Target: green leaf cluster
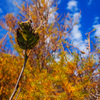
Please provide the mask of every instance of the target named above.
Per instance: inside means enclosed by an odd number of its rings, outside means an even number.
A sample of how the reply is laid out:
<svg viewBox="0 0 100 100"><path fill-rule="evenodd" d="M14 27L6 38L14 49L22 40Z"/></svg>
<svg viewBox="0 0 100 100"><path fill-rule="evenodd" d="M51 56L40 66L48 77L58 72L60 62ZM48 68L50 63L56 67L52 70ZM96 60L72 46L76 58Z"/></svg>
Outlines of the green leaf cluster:
<svg viewBox="0 0 100 100"><path fill-rule="evenodd" d="M17 40L18 44L21 49L32 49L38 42L39 38L39 34L37 33L34 32L36 31L32 28L31 23L31 21L25 21L27 22L22 22L20 23L18 28L17 31Z"/></svg>

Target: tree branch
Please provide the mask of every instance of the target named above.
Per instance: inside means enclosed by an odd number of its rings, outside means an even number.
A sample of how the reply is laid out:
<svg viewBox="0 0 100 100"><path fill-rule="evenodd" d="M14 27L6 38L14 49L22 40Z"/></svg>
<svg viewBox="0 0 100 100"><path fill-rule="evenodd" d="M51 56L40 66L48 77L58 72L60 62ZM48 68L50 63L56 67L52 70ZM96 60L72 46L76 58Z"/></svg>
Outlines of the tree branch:
<svg viewBox="0 0 100 100"><path fill-rule="evenodd" d="M17 100L18 97L21 91L21 88L20 88L16 97L15 100Z"/></svg>
<svg viewBox="0 0 100 100"><path fill-rule="evenodd" d="M19 84L19 82L22 76L23 72L25 68L26 63L29 56L27 56L26 51L27 53L27 48L25 51L25 57L24 64L21 71L17 81L13 92L9 100L12 100L14 96L17 91Z"/></svg>

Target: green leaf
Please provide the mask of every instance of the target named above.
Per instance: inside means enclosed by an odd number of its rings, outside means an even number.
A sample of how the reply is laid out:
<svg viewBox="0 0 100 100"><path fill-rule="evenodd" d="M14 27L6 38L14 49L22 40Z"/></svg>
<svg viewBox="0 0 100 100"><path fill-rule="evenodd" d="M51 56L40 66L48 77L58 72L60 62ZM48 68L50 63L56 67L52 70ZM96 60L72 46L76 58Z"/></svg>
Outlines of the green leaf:
<svg viewBox="0 0 100 100"><path fill-rule="evenodd" d="M39 34L37 34L39 33L35 34L35 30L33 28L32 30L31 22L29 21L25 21L27 22L22 22L19 24L19 28L17 30L17 40L18 44L21 49L32 49L38 42L39 38Z"/></svg>

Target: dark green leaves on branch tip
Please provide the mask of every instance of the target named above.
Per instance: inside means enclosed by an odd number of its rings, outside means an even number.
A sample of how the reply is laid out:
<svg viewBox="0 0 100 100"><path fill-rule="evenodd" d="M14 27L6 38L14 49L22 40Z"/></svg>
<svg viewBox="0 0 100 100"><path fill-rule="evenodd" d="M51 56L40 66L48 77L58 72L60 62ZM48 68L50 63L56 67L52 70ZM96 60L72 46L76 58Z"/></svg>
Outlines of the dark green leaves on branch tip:
<svg viewBox="0 0 100 100"><path fill-rule="evenodd" d="M17 30L17 40L18 44L21 49L30 49L34 48L34 47L38 42L39 38L39 34L37 32L35 35L35 31L36 30L32 29L31 22L29 21L25 21L27 22L22 22L19 24L19 28Z"/></svg>

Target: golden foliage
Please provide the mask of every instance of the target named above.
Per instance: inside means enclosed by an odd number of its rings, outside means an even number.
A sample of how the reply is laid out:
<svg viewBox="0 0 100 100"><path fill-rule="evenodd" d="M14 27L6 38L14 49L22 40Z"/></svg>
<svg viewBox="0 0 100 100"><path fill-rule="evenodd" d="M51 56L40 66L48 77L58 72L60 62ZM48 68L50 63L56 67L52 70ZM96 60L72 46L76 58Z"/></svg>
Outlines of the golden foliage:
<svg viewBox="0 0 100 100"><path fill-rule="evenodd" d="M14 14L7 14L5 17L5 22L1 21L0 20L0 25L5 29L10 32L9 35L13 41L11 41L11 43L18 54L18 56L12 55L5 53L1 52L0 55L0 100L8 100L11 94L12 93L18 77L24 62L24 50L20 49L17 43L16 36L16 30L18 26L18 23L31 19L32 21L32 27L39 33L40 39L40 40L37 46L32 49L33 50L26 52L29 53L30 51L30 55L24 71L23 76L19 84L19 87L14 99L17 98L17 100L85 100L83 99L88 100L90 97L94 99L93 95L96 95L96 91L97 91L96 87L97 85L95 77L99 74L98 73L94 73L98 67L100 65L95 62L94 57L89 56L89 57L81 59L80 55L74 52L72 54L70 49L72 46L72 44L70 44L70 39L66 35L70 37L70 33L71 29L69 25L61 25L57 22L59 18L57 13L55 13L58 7L54 7L52 2L48 8L48 2L45 2L45 0L32 0L33 3L29 5L28 3L24 2L21 6L21 7L17 6L20 10L20 14L17 16L12 15ZM52 23L50 16L53 12L55 15ZM68 51L65 51L64 48L63 44L67 46ZM70 59L69 52L73 59L71 61ZM50 11L50 7L52 7L53 11ZM85 54L85 52L81 51L81 53ZM72 20L69 20L70 23L72 23ZM67 32L66 31L66 29L70 29ZM70 17L68 16L68 14L66 18Z"/></svg>

